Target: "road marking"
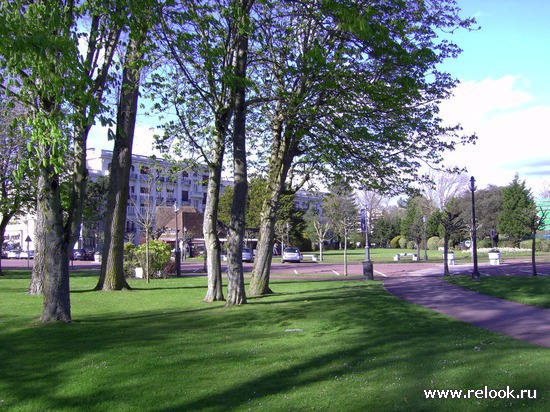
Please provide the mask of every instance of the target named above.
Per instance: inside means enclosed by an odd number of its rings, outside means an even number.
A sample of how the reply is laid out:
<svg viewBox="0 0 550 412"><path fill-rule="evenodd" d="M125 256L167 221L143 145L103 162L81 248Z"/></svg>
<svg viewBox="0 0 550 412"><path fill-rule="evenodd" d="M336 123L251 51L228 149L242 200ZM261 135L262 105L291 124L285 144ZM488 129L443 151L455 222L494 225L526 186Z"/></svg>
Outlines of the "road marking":
<svg viewBox="0 0 550 412"><path fill-rule="evenodd" d="M297 276L298 275L298 271L295 269L294 268L294 272Z"/></svg>
<svg viewBox="0 0 550 412"><path fill-rule="evenodd" d="M374 272L384 277L387 277L387 275L381 272L374 270Z"/></svg>
<svg viewBox="0 0 550 412"><path fill-rule="evenodd" d="M331 271L336 274L338 277L340 275L337 271L333 270Z"/></svg>

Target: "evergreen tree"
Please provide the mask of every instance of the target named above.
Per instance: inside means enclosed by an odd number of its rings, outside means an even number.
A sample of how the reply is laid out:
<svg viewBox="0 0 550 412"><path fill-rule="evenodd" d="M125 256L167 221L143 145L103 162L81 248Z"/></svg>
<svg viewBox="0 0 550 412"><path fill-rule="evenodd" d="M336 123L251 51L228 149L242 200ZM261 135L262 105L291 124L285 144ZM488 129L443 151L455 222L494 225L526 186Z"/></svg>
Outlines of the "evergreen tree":
<svg viewBox="0 0 550 412"><path fill-rule="evenodd" d="M510 185L502 189L502 211L498 218L498 228L501 233L507 234L514 247L518 247L521 240L530 235L530 219L536 206L530 190L526 188L525 181L520 181L518 175L516 175Z"/></svg>

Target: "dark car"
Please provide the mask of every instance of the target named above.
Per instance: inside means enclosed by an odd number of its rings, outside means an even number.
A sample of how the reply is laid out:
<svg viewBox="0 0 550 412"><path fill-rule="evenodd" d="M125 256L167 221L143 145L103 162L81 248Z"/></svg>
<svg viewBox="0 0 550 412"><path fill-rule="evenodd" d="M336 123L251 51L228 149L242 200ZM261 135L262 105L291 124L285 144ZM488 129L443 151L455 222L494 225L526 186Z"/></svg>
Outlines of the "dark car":
<svg viewBox="0 0 550 412"><path fill-rule="evenodd" d="M93 260L93 254L89 252L84 249L74 249L73 252L72 256L72 260L79 260L83 261L88 260Z"/></svg>

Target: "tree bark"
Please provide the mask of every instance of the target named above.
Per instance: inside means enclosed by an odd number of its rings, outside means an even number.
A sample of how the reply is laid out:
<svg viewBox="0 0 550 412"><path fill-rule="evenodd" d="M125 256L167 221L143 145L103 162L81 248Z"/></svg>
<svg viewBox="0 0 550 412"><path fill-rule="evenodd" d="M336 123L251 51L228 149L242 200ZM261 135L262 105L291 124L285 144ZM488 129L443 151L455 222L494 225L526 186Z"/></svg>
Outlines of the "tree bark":
<svg viewBox="0 0 550 412"><path fill-rule="evenodd" d="M221 181L221 172L225 147L225 132L221 133L217 133L214 151L214 158L210 164L209 171L207 203L206 201L203 225L203 233L205 241L206 253L207 283L207 292L204 301L211 302L224 300L222 285L221 250L217 229L218 217L218 209Z"/></svg>
<svg viewBox="0 0 550 412"><path fill-rule="evenodd" d="M37 222L38 226L37 230L42 236L43 247L40 251L41 255L35 263L37 272L43 275L43 285L44 301L41 322L61 321L66 323L71 322L70 293L69 286L69 270L67 248L68 242L63 229L63 218L59 180L59 176L53 172L53 167L41 167L38 182ZM47 153L49 149L42 149L43 153Z"/></svg>
<svg viewBox="0 0 550 412"><path fill-rule="evenodd" d="M100 278L95 290L114 290L131 289L124 276L123 263L125 225L126 221L132 150L137 112L139 94L140 78L142 67L141 62L144 55L142 47L146 39L145 33L136 38L132 37L126 52L120 96L117 112L117 123L107 199L107 211L104 248Z"/></svg>
<svg viewBox="0 0 550 412"><path fill-rule="evenodd" d="M274 293L269 286L271 265L273 256L273 251L275 231L276 217L279 206L279 202L293 157L293 151L290 147L292 139L292 132L290 129L284 130L284 117L281 112L283 110L279 107L278 114L274 118L272 125L273 141L270 158L266 197L263 203L260 221L260 229L256 255L252 278L250 282L249 291L249 296L257 296Z"/></svg>
<svg viewBox="0 0 550 412"><path fill-rule="evenodd" d="M246 77L248 42L248 37L246 24L253 0L243 0L241 6L243 20L238 22L238 33L236 39L236 46L233 65L235 76L234 86L235 94L233 136L234 182L233 200L228 238L228 294L226 302L228 306L238 305L246 303L242 257L245 229L245 223L246 201L248 189L247 174L246 141Z"/></svg>

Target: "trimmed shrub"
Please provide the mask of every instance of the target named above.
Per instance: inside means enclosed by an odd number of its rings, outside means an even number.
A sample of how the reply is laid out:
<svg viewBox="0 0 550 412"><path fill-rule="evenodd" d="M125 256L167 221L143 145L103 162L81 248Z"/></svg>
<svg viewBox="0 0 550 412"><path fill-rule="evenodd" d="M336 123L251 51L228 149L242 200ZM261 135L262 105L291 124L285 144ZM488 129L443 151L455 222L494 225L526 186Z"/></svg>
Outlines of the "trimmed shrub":
<svg viewBox="0 0 550 412"><path fill-rule="evenodd" d="M406 249L407 247L408 240L403 236L399 239L399 247L403 249Z"/></svg>
<svg viewBox="0 0 550 412"><path fill-rule="evenodd" d="M416 249L417 244L415 243L417 242L412 241L408 241L406 245L406 248L409 249Z"/></svg>
<svg viewBox="0 0 550 412"><path fill-rule="evenodd" d="M436 236L432 236L434 237L430 237L427 242L427 246L428 250L438 250L440 243L440 238Z"/></svg>
<svg viewBox="0 0 550 412"><path fill-rule="evenodd" d="M390 242L390 247L395 249L399 248L399 242L402 236L400 235L396 235Z"/></svg>

